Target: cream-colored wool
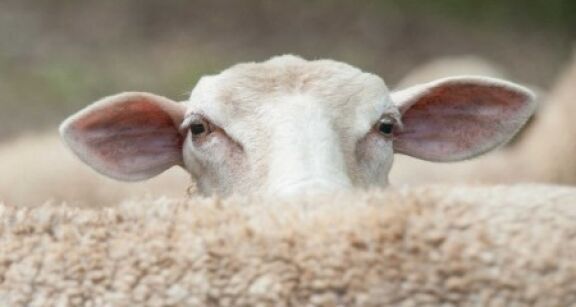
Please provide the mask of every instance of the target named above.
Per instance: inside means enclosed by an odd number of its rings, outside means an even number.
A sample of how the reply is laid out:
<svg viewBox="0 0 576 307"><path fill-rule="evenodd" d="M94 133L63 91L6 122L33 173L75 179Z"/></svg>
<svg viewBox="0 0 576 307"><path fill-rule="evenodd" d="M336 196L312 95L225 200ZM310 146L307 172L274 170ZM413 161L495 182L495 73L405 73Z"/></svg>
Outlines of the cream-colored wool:
<svg viewBox="0 0 576 307"><path fill-rule="evenodd" d="M98 210L46 205L33 208L0 207L0 306L389 306L574 306L576 302L576 188L525 185L504 187L461 186L452 188L439 186L402 190L335 195L329 197L286 202L241 198L228 199L163 200L126 203L118 207Z"/></svg>

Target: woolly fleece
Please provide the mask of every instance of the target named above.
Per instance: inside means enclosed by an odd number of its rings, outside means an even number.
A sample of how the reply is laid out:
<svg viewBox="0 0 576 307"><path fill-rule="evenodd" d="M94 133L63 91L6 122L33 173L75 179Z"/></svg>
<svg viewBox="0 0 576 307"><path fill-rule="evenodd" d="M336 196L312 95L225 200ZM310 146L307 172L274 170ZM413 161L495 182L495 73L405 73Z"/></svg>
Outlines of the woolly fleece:
<svg viewBox="0 0 576 307"><path fill-rule="evenodd" d="M339 306L572 306L576 304L576 189L536 185L490 187L476 186L445 187L437 186L344 194L282 202L251 198L172 200L168 199L126 203L114 208L93 209L48 205L31 208L0 206L0 306Z"/></svg>

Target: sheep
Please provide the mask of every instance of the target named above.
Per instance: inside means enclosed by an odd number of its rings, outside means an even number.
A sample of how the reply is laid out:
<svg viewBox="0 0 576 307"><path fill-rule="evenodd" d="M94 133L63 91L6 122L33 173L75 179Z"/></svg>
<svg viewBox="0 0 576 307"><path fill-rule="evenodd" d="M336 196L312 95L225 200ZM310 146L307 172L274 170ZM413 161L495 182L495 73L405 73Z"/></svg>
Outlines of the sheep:
<svg viewBox="0 0 576 307"><path fill-rule="evenodd" d="M517 84L487 77L449 77L390 93L382 79L346 64L330 60L307 61L298 57L288 55L273 58L265 62L239 64L216 75L203 77L194 88L188 101L183 104L151 93L129 92L107 97L73 115L62 123L60 132L70 149L83 161L100 173L119 180L136 181L151 178L174 166L182 166L195 178L201 193L227 196L233 193L259 193L271 195L296 195L313 192L386 186L394 152L430 161L457 161L475 157L505 143L521 128L534 111L536 105L531 91Z"/></svg>
<svg viewBox="0 0 576 307"><path fill-rule="evenodd" d="M110 180L91 171L71 156L58 139L56 134L27 134L0 145L0 200L13 205L34 206L46 201L55 203L66 202L81 206L113 206L125 199L153 198L161 196L182 197L189 186L193 185L188 176L176 167L153 179L137 183L123 183ZM431 163L400 155L396 155L389 179L393 185L418 184L434 182L454 183L473 182L495 183L534 182L544 182L576 184L576 168L570 166L575 150L571 149L572 141L563 135L556 138L542 137L550 131L572 131L570 121L564 118L565 114L570 114L571 98L572 84L576 79L576 58L559 78L558 86L554 86L545 100L539 99L542 103L531 125L513 145L490 153L478 159L448 164ZM424 66L409 74L401 83L400 88L460 73L479 75L492 71L488 76L501 78L506 77L506 73L495 74L500 70L487 63L477 60L467 65L465 59L456 58L455 62L443 59ZM544 141L549 152L560 156L549 160L547 155L538 154ZM74 178L75 185L70 185L70 178ZM35 192L30 192L32 186Z"/></svg>
<svg viewBox="0 0 576 307"><path fill-rule="evenodd" d="M576 184L576 164L574 158L576 151L576 128L572 117L576 112L576 49L572 56L572 60L564 71L548 96L546 104L540 114L526 132L530 137L523 138L516 147L516 151L526 163L531 165L528 180L536 179L541 182L568 184ZM546 147L540 144L540 140L547 140Z"/></svg>
<svg viewBox="0 0 576 307"><path fill-rule="evenodd" d="M46 205L30 208L0 205L0 305L5 306L573 306L576 302L576 239L576 188L535 185L501 186L458 186L454 185L368 191L321 195L300 200L232 196L228 198L163 199L147 202L128 202L116 207L97 210L66 206Z"/></svg>

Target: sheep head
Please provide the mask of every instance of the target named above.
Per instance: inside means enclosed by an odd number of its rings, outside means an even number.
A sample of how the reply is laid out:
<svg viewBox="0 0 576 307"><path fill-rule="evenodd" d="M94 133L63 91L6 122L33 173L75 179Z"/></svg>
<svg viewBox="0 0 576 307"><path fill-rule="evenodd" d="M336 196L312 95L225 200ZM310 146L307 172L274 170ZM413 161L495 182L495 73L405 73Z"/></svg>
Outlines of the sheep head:
<svg viewBox="0 0 576 307"><path fill-rule="evenodd" d="M227 195L232 193L261 192L273 194L297 194L306 191L327 191L357 187L386 186L394 152L432 161L454 161L472 158L505 143L523 126L535 109L533 95L528 89L506 81L482 77L452 77L390 93L381 78L348 65L330 60L308 61L292 56L280 56L261 63L238 64L216 75L203 77L196 85L187 101L181 103L149 93L129 92L104 98L67 119L60 127L61 134L68 145L82 160L102 174L121 180L134 181L150 178L173 166L183 166L197 181L199 190L205 194Z"/></svg>

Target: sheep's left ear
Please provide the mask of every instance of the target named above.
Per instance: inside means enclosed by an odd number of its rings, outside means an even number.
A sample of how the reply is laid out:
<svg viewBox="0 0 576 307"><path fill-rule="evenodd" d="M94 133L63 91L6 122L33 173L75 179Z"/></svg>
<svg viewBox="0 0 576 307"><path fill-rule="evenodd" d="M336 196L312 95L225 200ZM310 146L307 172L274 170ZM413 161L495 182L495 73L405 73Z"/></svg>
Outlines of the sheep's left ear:
<svg viewBox="0 0 576 307"><path fill-rule="evenodd" d="M533 93L524 87L505 81L482 77L452 77L413 87L392 93L391 98L398 107L402 115L403 127L394 132L394 151L429 161L455 161L470 158L486 152L508 141L526 122L533 113L536 106Z"/></svg>

